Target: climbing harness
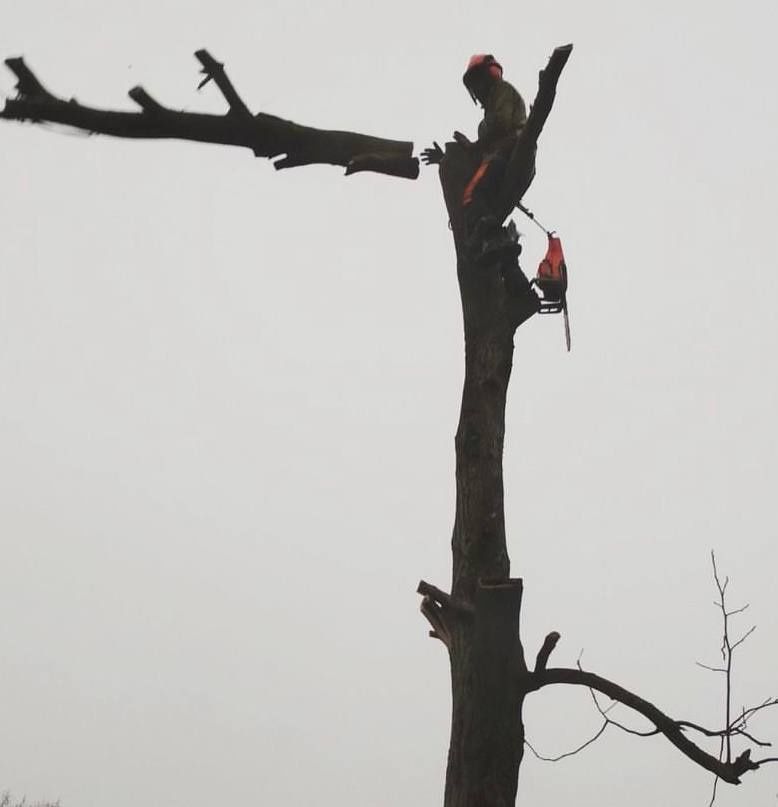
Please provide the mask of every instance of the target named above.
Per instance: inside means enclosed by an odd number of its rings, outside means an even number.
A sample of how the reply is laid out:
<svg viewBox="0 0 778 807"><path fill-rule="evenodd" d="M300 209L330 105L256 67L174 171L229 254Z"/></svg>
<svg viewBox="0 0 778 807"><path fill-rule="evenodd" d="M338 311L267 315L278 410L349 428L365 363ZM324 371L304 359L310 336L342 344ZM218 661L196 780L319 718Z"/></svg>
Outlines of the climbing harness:
<svg viewBox="0 0 778 807"><path fill-rule="evenodd" d="M566 346L569 353L571 346L571 338L566 294L568 285L567 268L560 238L553 231L546 228L537 220L533 212L519 202L518 208L537 226L544 231L548 239L548 245L546 253L539 265L536 276L531 282L541 293L539 314L563 313Z"/></svg>

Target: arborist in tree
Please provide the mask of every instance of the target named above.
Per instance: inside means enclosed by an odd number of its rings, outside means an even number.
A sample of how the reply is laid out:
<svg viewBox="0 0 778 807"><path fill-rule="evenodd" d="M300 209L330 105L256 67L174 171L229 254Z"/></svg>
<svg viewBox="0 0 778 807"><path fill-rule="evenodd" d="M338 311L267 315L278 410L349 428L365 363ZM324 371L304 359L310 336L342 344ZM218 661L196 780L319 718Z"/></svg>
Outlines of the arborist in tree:
<svg viewBox="0 0 778 807"><path fill-rule="evenodd" d="M478 139L473 143L461 132L455 131L453 137L457 144L472 154L477 167L465 188L462 200L464 211L465 232L471 249L479 260L487 261L512 249L516 255L520 250L514 228L503 229L496 209L506 168L519 134L527 119L526 106L519 92L508 82L504 80L502 67L491 54L478 54L471 57L463 77L463 81L474 102L481 104L485 114L478 128ZM426 164L440 163L444 155L439 145L435 142L433 147L424 150L420 156Z"/></svg>

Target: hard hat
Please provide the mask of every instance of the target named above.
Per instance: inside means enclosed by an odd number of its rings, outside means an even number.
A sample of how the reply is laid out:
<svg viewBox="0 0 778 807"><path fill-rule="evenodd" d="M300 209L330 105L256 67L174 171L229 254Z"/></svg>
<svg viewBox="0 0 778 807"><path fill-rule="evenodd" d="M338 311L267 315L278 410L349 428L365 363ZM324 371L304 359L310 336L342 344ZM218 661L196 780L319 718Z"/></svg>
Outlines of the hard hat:
<svg viewBox="0 0 778 807"><path fill-rule="evenodd" d="M502 79L503 71L502 67L491 54L476 54L471 57L468 63L467 68L463 76L463 82L474 101L477 101L472 85L473 80L476 76L483 75L487 75L494 79Z"/></svg>

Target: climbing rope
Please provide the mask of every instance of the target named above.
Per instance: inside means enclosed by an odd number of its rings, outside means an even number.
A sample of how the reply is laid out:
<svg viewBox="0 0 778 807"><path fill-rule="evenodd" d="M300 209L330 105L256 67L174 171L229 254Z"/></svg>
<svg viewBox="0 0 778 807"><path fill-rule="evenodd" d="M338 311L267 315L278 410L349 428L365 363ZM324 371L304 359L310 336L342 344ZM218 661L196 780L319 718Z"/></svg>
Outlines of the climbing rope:
<svg viewBox="0 0 778 807"><path fill-rule="evenodd" d="M540 223L537 219L534 213L522 204L518 203L517 205L518 209L522 212L537 226L548 236L551 237L555 231L549 230Z"/></svg>

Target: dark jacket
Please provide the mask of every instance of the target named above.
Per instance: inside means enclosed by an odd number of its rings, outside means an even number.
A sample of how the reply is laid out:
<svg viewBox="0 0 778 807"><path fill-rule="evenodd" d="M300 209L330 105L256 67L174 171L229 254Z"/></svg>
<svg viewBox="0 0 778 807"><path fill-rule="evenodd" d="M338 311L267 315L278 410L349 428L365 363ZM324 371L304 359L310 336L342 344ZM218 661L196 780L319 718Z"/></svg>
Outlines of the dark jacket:
<svg viewBox="0 0 778 807"><path fill-rule="evenodd" d="M502 79L496 79L484 104L484 117L478 128L478 139L477 144L484 156L490 155L512 146L518 133L525 124L527 119L526 106L519 92L509 83Z"/></svg>

